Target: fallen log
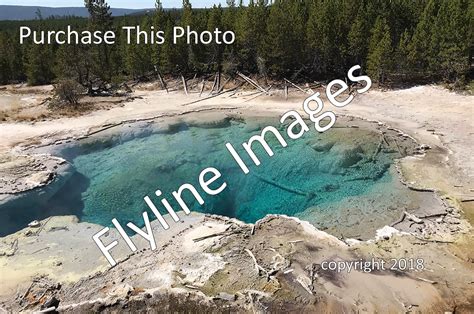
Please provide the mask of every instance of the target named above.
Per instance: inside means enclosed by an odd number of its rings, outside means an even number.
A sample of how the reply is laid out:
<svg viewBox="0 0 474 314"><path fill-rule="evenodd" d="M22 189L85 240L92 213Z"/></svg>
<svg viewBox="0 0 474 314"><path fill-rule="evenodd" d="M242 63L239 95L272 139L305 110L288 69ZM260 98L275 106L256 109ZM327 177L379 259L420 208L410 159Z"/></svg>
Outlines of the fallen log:
<svg viewBox="0 0 474 314"><path fill-rule="evenodd" d="M236 86L236 87L222 92L218 94L211 95L201 99L199 99L182 105L185 106L186 106L203 101L219 96L233 91L240 87L241 86Z"/></svg>
<svg viewBox="0 0 474 314"><path fill-rule="evenodd" d="M205 86L205 79L203 79L202 81L202 85L199 96L200 98L204 90Z"/></svg>
<svg viewBox="0 0 474 314"><path fill-rule="evenodd" d="M252 174L256 177L262 181L269 184L281 189L289 192L292 193L303 196L308 196L308 193L304 192L305 191L298 190L288 186L286 186L275 181L271 179L265 178L259 175L255 174Z"/></svg>
<svg viewBox="0 0 474 314"><path fill-rule="evenodd" d="M182 82L184 90L186 94L187 96L188 94L188 90L186 81L183 75L181 75Z"/></svg>
<svg viewBox="0 0 474 314"><path fill-rule="evenodd" d="M263 92L258 92L256 96L255 94L255 96L248 99L243 102L248 102L257 98L264 94Z"/></svg>
<svg viewBox="0 0 474 314"><path fill-rule="evenodd" d="M221 93L225 87L227 83L228 84L232 78L230 76L218 90L218 93Z"/></svg>
<svg viewBox="0 0 474 314"><path fill-rule="evenodd" d="M209 94L210 96L214 91L215 87L217 83L217 73L216 76L215 76L213 84L211 90Z"/></svg>
<svg viewBox="0 0 474 314"><path fill-rule="evenodd" d="M165 89L168 94L169 92L167 86L164 80L159 72L158 71L158 76L160 83L162 87L162 89Z"/></svg>
<svg viewBox="0 0 474 314"><path fill-rule="evenodd" d="M285 78L284 79L285 81L293 86L304 93L309 94L309 93L298 86L292 82Z"/></svg>
<svg viewBox="0 0 474 314"><path fill-rule="evenodd" d="M219 236L224 235L228 232L225 231L223 232L221 232L208 235L200 237L193 239L193 242L198 242L211 238Z"/></svg>
<svg viewBox="0 0 474 314"><path fill-rule="evenodd" d="M420 277L416 277L418 280L432 284L436 284L438 282L430 280Z"/></svg>
<svg viewBox="0 0 474 314"><path fill-rule="evenodd" d="M197 87L197 82L196 80L197 74L196 72L192 80L192 85L190 86L190 90L192 90L196 85Z"/></svg>
<svg viewBox="0 0 474 314"><path fill-rule="evenodd" d="M268 94L268 92L261 86L256 82L250 78L246 76L240 72L237 72L238 75L256 88L260 90L260 91L265 93Z"/></svg>

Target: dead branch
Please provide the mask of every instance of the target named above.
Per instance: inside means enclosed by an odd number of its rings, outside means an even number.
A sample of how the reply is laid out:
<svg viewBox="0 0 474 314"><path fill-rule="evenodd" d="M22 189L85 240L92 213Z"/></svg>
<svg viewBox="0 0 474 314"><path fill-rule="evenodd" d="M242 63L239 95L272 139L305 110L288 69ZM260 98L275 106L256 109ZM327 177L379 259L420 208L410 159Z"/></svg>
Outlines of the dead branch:
<svg viewBox="0 0 474 314"><path fill-rule="evenodd" d="M45 223L41 225L37 232L36 231L35 236L38 236L42 230L43 230L46 225L51 219L53 217L49 217L45 222Z"/></svg>
<svg viewBox="0 0 474 314"><path fill-rule="evenodd" d="M196 290L199 290L199 288L195 286L187 284L186 286L185 284L185 287Z"/></svg>
<svg viewBox="0 0 474 314"><path fill-rule="evenodd" d="M33 252L29 253L29 254L33 255L31 254L35 254L42 251L50 249L48 248L50 247L46 247L39 249Z"/></svg>
<svg viewBox="0 0 474 314"><path fill-rule="evenodd" d="M252 174L256 177L262 181L269 184L281 189L295 194L304 196L308 196L308 193L304 192L305 191L298 190L288 186L285 186L271 179L268 179L261 176L257 174Z"/></svg>
<svg viewBox="0 0 474 314"><path fill-rule="evenodd" d="M158 71L158 78L159 78L162 89L165 89L168 94L169 92L167 86L160 73Z"/></svg>
<svg viewBox="0 0 474 314"><path fill-rule="evenodd" d="M264 272L267 276L268 278L268 273L264 268L259 265L254 255L249 249L245 249L245 251L249 254L253 261L258 274L259 275L260 275L260 271Z"/></svg>
<svg viewBox="0 0 474 314"><path fill-rule="evenodd" d="M289 242L287 243L293 244L302 242L305 240L300 239L298 240L287 241Z"/></svg>
<svg viewBox="0 0 474 314"><path fill-rule="evenodd" d="M6 256L11 256L15 255L15 254L18 249L18 238L17 238L12 242L11 247L12 252L8 255Z"/></svg>
<svg viewBox="0 0 474 314"><path fill-rule="evenodd" d="M196 85L197 87L196 76L197 78L197 73L196 72L192 80L192 85L190 86L190 90L192 90Z"/></svg>
<svg viewBox="0 0 474 314"><path fill-rule="evenodd" d="M243 102L248 102L257 98L264 94L263 92L258 92L258 93L257 95L246 100Z"/></svg>
<svg viewBox="0 0 474 314"><path fill-rule="evenodd" d="M182 82L184 90L186 94L187 96L188 94L188 90L186 81L183 75L181 75Z"/></svg>
<svg viewBox="0 0 474 314"><path fill-rule="evenodd" d="M285 78L284 79L285 81L293 86L304 93L309 94L309 93L298 86L292 82Z"/></svg>
<svg viewBox="0 0 474 314"><path fill-rule="evenodd" d="M23 301L29 293L31 290L34 284L36 283L36 279L34 279L23 295L20 300L19 303L21 305Z"/></svg>
<svg viewBox="0 0 474 314"><path fill-rule="evenodd" d="M260 90L262 92L268 94L268 92L261 86L256 82L250 78L246 76L240 72L237 72L238 75L256 88Z"/></svg>
<svg viewBox="0 0 474 314"><path fill-rule="evenodd" d="M200 98L204 90L205 86L205 79L203 79L202 81L202 85L199 96Z"/></svg>
<svg viewBox="0 0 474 314"><path fill-rule="evenodd" d="M296 283L297 281L304 289L305 290L310 294L313 295L313 292L311 291L311 287L309 287L302 281L300 277L296 279Z"/></svg>
<svg viewBox="0 0 474 314"><path fill-rule="evenodd" d="M416 277L417 279L422 281L425 282L432 284L436 284L438 282L430 280L420 277Z"/></svg>
<svg viewBox="0 0 474 314"><path fill-rule="evenodd" d="M217 82L217 74L216 72L216 76L215 76L213 84L209 94L210 95L212 94L216 86Z"/></svg>
<svg viewBox="0 0 474 314"><path fill-rule="evenodd" d="M208 235L200 237L193 239L193 242L198 242L211 238L227 234L227 232L225 231L223 232L221 232Z"/></svg>
<svg viewBox="0 0 474 314"><path fill-rule="evenodd" d="M231 80L232 79L230 76L218 90L218 93L221 93L225 87L227 83L228 84Z"/></svg>
<svg viewBox="0 0 474 314"><path fill-rule="evenodd" d="M237 86L237 87L224 91L220 93L208 96L204 98L200 99L184 104L183 105L183 106L187 106L193 104L210 99L233 91L240 87L241 86Z"/></svg>

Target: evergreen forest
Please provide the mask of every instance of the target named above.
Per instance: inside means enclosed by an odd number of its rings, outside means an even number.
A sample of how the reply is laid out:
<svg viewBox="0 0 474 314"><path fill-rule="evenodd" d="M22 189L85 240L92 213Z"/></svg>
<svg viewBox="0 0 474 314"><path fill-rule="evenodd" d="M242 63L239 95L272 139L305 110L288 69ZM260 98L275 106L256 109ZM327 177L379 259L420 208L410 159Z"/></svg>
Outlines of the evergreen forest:
<svg viewBox="0 0 474 314"><path fill-rule="evenodd" d="M156 9L136 15L112 17L108 3L103 0L86 0L85 5L89 12L90 18L60 17L43 19L40 11L34 21L0 21L0 84L28 81L32 86L54 83L63 78L72 79L90 91L99 86L117 84L126 80L145 80L154 78L157 74L190 76L223 73L233 76L238 72L276 80L286 78L298 81L325 81L344 76L351 66L358 64L379 84L445 82L463 86L472 79L474 0L351 0L251 0L245 3L227 0L227 5L203 9L194 9L189 0L183 0L182 9L165 9L159 0L154 3ZM121 26L138 25L143 29L163 30L170 37L174 26L189 26L195 31L231 30L237 35L233 45L174 43L169 38L161 45L126 43ZM68 24L76 30L114 30L118 36L116 45L70 45L19 43L19 26L28 26L33 30L65 30Z"/></svg>

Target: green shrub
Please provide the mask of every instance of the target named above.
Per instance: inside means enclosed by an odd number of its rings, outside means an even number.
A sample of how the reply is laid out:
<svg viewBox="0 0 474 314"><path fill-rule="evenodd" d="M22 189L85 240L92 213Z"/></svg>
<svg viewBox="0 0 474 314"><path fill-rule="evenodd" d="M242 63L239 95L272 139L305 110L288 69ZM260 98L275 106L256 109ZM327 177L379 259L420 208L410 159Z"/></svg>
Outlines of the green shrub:
<svg viewBox="0 0 474 314"><path fill-rule="evenodd" d="M62 79L55 84L53 92L54 94L53 104L58 105L65 105L75 107L79 104L79 101L82 96L84 92L84 88L78 83L74 80L68 79Z"/></svg>

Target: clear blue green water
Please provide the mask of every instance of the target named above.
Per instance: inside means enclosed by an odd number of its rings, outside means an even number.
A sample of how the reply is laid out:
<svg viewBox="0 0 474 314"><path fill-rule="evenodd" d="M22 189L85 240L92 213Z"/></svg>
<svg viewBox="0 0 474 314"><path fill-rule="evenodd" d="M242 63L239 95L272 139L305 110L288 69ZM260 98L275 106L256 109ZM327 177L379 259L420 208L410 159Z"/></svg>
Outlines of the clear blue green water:
<svg viewBox="0 0 474 314"><path fill-rule="evenodd" d="M260 166L250 166L250 173L245 176L224 146L226 142L232 143L248 165L253 165L240 145L260 130L263 125L232 122L230 126L218 128L181 127L178 131L168 134L155 134L77 156L73 161L74 167L90 181L88 187L81 195L83 206L81 220L110 226L113 217L124 223L130 221L143 224L141 213L148 208L142 198L147 195L159 205L159 198L153 194L158 188L177 211L181 208L170 194L184 183L190 183L196 187L205 201L203 206L199 205L189 192L184 199L192 210L234 217L246 222L254 222L268 214L284 214L294 216L313 206L318 206L322 210L329 205L347 197L368 193L379 182L390 181L389 166L392 158L382 153L374 163L366 157L372 155L378 143L372 140L375 134L357 129L358 137L349 129L335 129L326 135L311 131L298 140L292 140L285 136L288 146L283 148L272 135L268 135L269 143L276 155L269 157L258 144L254 144L261 162ZM201 170L212 165L222 173L222 180L227 183L227 188L217 196L209 196L199 188L198 177ZM281 134L285 134L285 127L280 127ZM166 210L161 208L164 215Z"/></svg>
<svg viewBox="0 0 474 314"><path fill-rule="evenodd" d="M154 192L159 189L177 212L181 208L170 194L186 182L195 186L205 202L204 206L199 205L190 193L183 194L186 202L193 211L223 215L237 218L246 222L254 222L268 214L283 214L300 217L320 227L323 223L327 227L342 224L341 217L355 216L347 225L360 223L363 215L369 216L364 220L371 220L375 212L390 211L390 207L410 206L410 200L406 199L393 170L393 160L401 155L391 142L380 149L380 132L363 128L335 127L320 135L312 127L301 139L293 140L286 136L286 126L277 125L274 120L235 121L231 119L225 123L218 123L211 127L202 127L177 124L169 130L130 139L130 132L123 128L110 139L92 138L60 153L74 165L75 173L53 197L33 198L1 211L5 227L4 234L18 230L34 219L41 219L54 215L75 214L83 221L109 226L113 217L123 224L133 222L138 225L143 225L142 212L149 209L142 198L148 194L163 214L167 213ZM255 151L261 162L260 166L254 166L241 145L267 125L274 123L289 145L283 148L272 134L267 134L268 142L274 152L274 156L268 156L259 144L255 144ZM208 167L215 167L223 174L219 182L225 181L228 187L217 196L209 196L199 187L198 178L201 171ZM228 141L235 147L251 170L246 176L224 146Z"/></svg>

